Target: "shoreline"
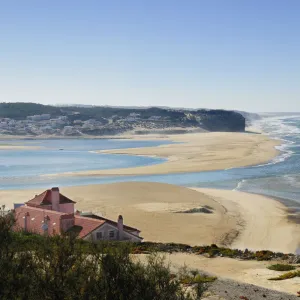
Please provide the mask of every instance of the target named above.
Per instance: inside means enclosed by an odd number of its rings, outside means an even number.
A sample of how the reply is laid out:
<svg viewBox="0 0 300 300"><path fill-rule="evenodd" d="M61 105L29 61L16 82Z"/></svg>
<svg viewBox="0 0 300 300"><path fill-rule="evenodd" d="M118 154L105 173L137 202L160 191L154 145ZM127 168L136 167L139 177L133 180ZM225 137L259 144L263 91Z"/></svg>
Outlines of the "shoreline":
<svg viewBox="0 0 300 300"><path fill-rule="evenodd" d="M189 173L195 173L205 171L210 171L266 164L278 156L283 152L274 147L282 145L282 141L272 139L267 136L263 135L247 133L228 133L215 132L211 133L198 133L186 134L158 137L152 136L142 137L130 136L134 140L169 140L174 143L152 147L148 147L106 150L95 151L101 154L114 154L143 156L163 158L167 160L162 163L153 165L114 169L102 170L91 170L75 172L66 172L59 174L47 174L47 176L108 176L131 175L151 175Z"/></svg>
<svg viewBox="0 0 300 300"><path fill-rule="evenodd" d="M15 145L1 145L0 143L0 151L3 150L37 150L42 149L42 147L36 146L31 146Z"/></svg>

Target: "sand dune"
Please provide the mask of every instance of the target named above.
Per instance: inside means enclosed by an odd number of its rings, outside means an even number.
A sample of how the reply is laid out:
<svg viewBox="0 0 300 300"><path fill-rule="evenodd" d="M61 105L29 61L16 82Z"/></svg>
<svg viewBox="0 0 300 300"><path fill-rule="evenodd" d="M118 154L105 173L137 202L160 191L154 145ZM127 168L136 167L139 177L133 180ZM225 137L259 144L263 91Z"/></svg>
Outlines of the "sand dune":
<svg viewBox="0 0 300 300"><path fill-rule="evenodd" d="M166 260L172 264L172 266L176 268L186 266L191 269L197 269L214 274L218 277L231 279L239 282L251 284L266 288L296 295L299 290L300 277L281 281L270 281L269 278L278 276L278 272L267 269L268 266L274 263L278 263L278 261L245 261L221 257L213 258L206 258L206 257L197 255L180 253L165 254ZM144 260L143 256L139 255L138 258ZM285 300L290 298L281 298ZM249 299L255 299L254 297Z"/></svg>
<svg viewBox="0 0 300 300"><path fill-rule="evenodd" d="M191 189L168 184L137 182L113 183L112 184L71 187L61 188L62 193L77 201L77 208L83 210L97 212L102 214L109 218L116 219L118 214L123 214L125 224L139 228L145 240L165 242L173 242L200 245L214 243L241 248L258 249L267 249L285 252L294 252L299 244L300 240L300 226L288 222L285 207L277 201L261 196L231 191L225 191L206 189ZM42 190L18 191L0 191L0 203L11 206L13 202L24 202ZM188 209L205 207L210 206L213 213L209 214L203 213L177 213Z"/></svg>
<svg viewBox="0 0 300 300"><path fill-rule="evenodd" d="M161 174L204 171L209 170L215 170L259 164L268 162L280 153L274 148L281 143L278 141L272 140L265 136L260 134L238 133L211 132L209 133L195 133L167 136L163 136L164 139L168 139L177 143L155 147L135 148L99 151L99 153L122 154L152 156L162 157L167 159L166 163L141 167L117 169L105 170L95 170L70 173L64 173L70 175L134 175ZM151 135L146 137L130 136L134 139L146 139L153 140L162 138L162 136Z"/></svg>

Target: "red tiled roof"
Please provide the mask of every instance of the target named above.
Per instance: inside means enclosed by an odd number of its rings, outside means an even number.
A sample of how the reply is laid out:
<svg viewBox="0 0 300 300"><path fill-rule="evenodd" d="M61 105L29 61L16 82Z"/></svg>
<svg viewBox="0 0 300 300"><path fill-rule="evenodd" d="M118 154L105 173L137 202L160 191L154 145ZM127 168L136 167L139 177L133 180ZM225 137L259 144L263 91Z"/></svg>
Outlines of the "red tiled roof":
<svg viewBox="0 0 300 300"><path fill-rule="evenodd" d="M76 216L75 214L75 225L83 227L79 234L79 238L83 238L90 233L99 227L103 225L106 221L90 218L80 216Z"/></svg>
<svg viewBox="0 0 300 300"><path fill-rule="evenodd" d="M71 203L76 203L76 202L63 195L60 193L60 203L59 201L60 204Z"/></svg>
<svg viewBox="0 0 300 300"><path fill-rule="evenodd" d="M110 224L116 226L117 226L118 223L109 219L104 218L104 217L93 214L87 214L89 215L84 216L86 215L80 215L83 217L87 218L91 218L105 221ZM129 231L127 232L135 231L139 232L141 231L136 228L131 227L126 225L123 225L124 230Z"/></svg>
<svg viewBox="0 0 300 300"><path fill-rule="evenodd" d="M50 221L48 225L50 230L48 230L50 235L55 234L61 234L61 219L69 219L74 218L74 214L68 214L60 212L29 206L21 206L15 209L16 227L18 229L24 229L24 221L23 217L28 213L27 230L36 233L43 234L42 225L45 217L49 217Z"/></svg>
<svg viewBox="0 0 300 300"><path fill-rule="evenodd" d="M38 195L37 195L32 199L26 202L26 204L29 204L34 206L43 205L51 205L51 190L47 190L42 193Z"/></svg>
<svg viewBox="0 0 300 300"><path fill-rule="evenodd" d="M38 195L37 195L32 199L26 202L27 205L34 206L51 205L51 190L47 190L42 193ZM60 193L60 197L59 204L72 203L77 203L65 196Z"/></svg>
<svg viewBox="0 0 300 300"><path fill-rule="evenodd" d="M55 211L53 210L49 210L41 208L34 207L28 206L26 206L22 205L24 206L20 206L14 210L16 211L14 212L21 211L30 211L40 213L45 213L47 215L51 214L55 215L68 216L73 214L69 214L62 212Z"/></svg>

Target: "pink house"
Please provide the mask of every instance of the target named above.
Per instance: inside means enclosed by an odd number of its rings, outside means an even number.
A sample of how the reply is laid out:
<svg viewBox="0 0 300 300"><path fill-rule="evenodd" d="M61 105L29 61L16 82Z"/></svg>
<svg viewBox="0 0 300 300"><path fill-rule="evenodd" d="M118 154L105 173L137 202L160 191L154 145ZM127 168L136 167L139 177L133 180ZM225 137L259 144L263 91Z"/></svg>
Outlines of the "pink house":
<svg viewBox="0 0 300 300"><path fill-rule="evenodd" d="M138 229L127 226L123 224L123 217L119 216L116 222L91 213L82 213L78 211L75 212L75 202L60 193L58 188L54 186L51 190L47 190L28 201L23 205L16 207L14 210L16 221L16 230L23 230L40 234L52 235L59 234L70 231L74 231L78 232L78 236L83 239L94 241L105 240L116 240L138 242L142 242L142 237L139 236L140 232Z"/></svg>

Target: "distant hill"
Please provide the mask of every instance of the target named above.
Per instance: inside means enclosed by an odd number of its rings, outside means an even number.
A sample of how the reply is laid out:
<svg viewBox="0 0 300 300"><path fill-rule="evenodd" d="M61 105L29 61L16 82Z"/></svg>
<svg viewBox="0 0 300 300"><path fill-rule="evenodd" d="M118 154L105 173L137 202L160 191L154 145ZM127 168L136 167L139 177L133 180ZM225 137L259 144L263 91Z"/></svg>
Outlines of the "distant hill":
<svg viewBox="0 0 300 300"><path fill-rule="evenodd" d="M42 134L61 135L110 135L122 133L128 131L133 131L136 133L147 133L154 132L158 130L171 130L175 128L178 130L198 129L210 131L236 131L240 132L245 130L245 119L241 113L233 111L200 109L196 110L153 107L145 108L134 108L118 107L74 105L75 106L56 106L44 105L33 103L0 103L0 134L19 134L38 135Z"/></svg>

